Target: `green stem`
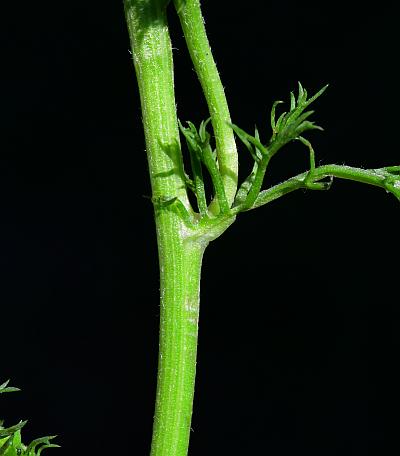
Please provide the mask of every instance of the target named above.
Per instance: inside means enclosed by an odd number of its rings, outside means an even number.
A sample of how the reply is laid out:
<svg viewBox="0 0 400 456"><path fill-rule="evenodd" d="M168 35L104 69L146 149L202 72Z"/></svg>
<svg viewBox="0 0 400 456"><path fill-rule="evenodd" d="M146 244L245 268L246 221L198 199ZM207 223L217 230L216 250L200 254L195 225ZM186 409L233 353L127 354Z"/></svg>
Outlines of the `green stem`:
<svg viewBox="0 0 400 456"><path fill-rule="evenodd" d="M172 49L168 29L165 7L162 0L124 0L126 18L131 42L131 46L141 101L142 113L153 198L169 198L178 197L187 208L189 205L187 197L181 152L174 91Z"/></svg>
<svg viewBox="0 0 400 456"><path fill-rule="evenodd" d="M182 243L179 248L170 244L166 246L160 259L162 297L161 302L160 331L160 341L156 409L154 421L151 456L186 456L188 451L195 381L198 332L200 276L202 257L205 246L198 242L187 241ZM169 236L174 237L172 230Z"/></svg>
<svg viewBox="0 0 400 456"><path fill-rule="evenodd" d="M238 160L236 146L233 132L230 126L230 114L223 87L211 50L207 36L201 11L199 0L174 0L190 55L200 82L208 105L215 136L218 161L227 200L230 206L233 201L237 190L238 170ZM211 207L212 211L216 211L214 202Z"/></svg>
<svg viewBox="0 0 400 456"><path fill-rule="evenodd" d="M325 178L331 177L335 177L367 184L383 188L388 190L387 175L383 174L382 170L356 168L354 167L331 164L318 167L312 172L312 182L317 182ZM235 214L243 210L247 210L254 209L275 200L284 195L302 188L308 188L309 184L308 180L309 172L307 171L291 178L260 193L252 206L244 209L239 206L232 211ZM389 170L397 171L398 166L385 168Z"/></svg>
<svg viewBox="0 0 400 456"><path fill-rule="evenodd" d="M179 213L163 203L176 197L190 210L186 192L179 137L174 94L172 54L165 9L165 1L143 0L125 0L125 9L140 94L150 176L154 201L159 201L155 206L155 215L159 253L161 305L160 316L160 337L157 394L151 456L186 456L188 447L195 378L200 279L202 256L207 242L200 236L189 239L190 233Z"/></svg>
<svg viewBox="0 0 400 456"><path fill-rule="evenodd" d="M253 181L244 203L245 207L248 208L252 207L252 206L256 200L258 195L259 195L264 178L267 168L269 163L270 157L269 155L263 155L263 156L259 163L258 162L257 170L255 174L254 181Z"/></svg>

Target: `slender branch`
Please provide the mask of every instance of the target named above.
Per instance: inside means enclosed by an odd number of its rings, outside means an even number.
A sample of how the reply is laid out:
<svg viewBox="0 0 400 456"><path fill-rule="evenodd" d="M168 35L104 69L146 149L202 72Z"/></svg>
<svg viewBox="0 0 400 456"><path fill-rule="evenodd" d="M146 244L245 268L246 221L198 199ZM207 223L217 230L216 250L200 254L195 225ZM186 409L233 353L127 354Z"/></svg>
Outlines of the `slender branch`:
<svg viewBox="0 0 400 456"><path fill-rule="evenodd" d="M227 200L230 206L233 201L236 193L238 176L238 160L236 146L232 129L229 125L230 121L230 115L224 91L216 65L209 44L200 7L200 0L173 0L179 17L189 52L204 93L209 109L215 136L218 161ZM211 212L218 212L215 201L210 208Z"/></svg>
<svg viewBox="0 0 400 456"><path fill-rule="evenodd" d="M209 146L203 150L204 163L210 175L213 185L215 193L219 206L221 214L226 214L229 210L229 203L228 203L222 177L218 169L217 164L215 160L212 155L211 147Z"/></svg>
<svg viewBox="0 0 400 456"><path fill-rule="evenodd" d="M400 177L392 174L399 171L400 167L397 166L377 169L365 169L331 164L318 167L313 170L312 177L312 182L317 182L325 178L334 177L355 181L383 188L393 193L400 199ZM310 188L309 176L309 172L304 172L266 190L261 191L251 208L244 208L244 206L238 206L232 211L236 213L257 208L279 198L284 195L302 188Z"/></svg>
<svg viewBox="0 0 400 456"><path fill-rule="evenodd" d="M270 155L264 155L257 165L257 169L255 174L248 193L245 199L245 203L244 204L246 208L251 208L255 202L259 194L270 159Z"/></svg>

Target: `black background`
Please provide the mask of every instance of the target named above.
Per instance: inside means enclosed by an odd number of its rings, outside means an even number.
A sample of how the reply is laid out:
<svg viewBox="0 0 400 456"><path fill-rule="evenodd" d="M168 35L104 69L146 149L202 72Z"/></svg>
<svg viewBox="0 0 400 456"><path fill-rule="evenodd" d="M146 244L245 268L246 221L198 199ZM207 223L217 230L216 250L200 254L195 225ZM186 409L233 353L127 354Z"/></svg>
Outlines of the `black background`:
<svg viewBox="0 0 400 456"><path fill-rule="evenodd" d="M26 441L46 433L59 434L57 455L149 454L155 388L158 320L158 284L157 255L151 203L142 196L150 194L138 96L121 1L15 2L3 9L1 31L0 279L1 357L0 380L10 378L23 392L1 397L1 414L9 425L23 417L30 420L24 431ZM204 261L198 369L190 455L378 455L398 453L399 363L399 202L381 189L336 180L330 192L296 192L259 210L240 215L237 222L217 241L209 246ZM315 118L326 132L310 132L318 163L336 163L367 167L399 164L398 135L398 23L393 1L359 6L351 2L244 2L203 2L207 28L235 123L251 131L255 122L266 138L272 100L286 98L299 79L312 93L328 82L331 87L316 104ZM208 116L172 7L170 17L176 65L177 102L180 119L198 122ZM271 185L307 168L307 150L294 143L274 158L266 184ZM243 177L248 163L243 157Z"/></svg>

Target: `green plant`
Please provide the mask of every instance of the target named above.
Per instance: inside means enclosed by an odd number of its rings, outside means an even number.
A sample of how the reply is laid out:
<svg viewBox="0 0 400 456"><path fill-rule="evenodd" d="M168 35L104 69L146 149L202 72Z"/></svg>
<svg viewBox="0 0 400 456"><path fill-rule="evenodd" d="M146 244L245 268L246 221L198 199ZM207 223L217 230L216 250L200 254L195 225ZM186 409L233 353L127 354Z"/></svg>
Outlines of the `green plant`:
<svg viewBox="0 0 400 456"><path fill-rule="evenodd" d="M50 443L50 441L57 436L47 436L33 440L29 445L24 445L21 440L21 429L26 425L27 421L21 421L14 425L7 428L3 427L3 421L0 421L0 456L39 456L44 449L59 447L59 445ZM19 391L18 388L8 386L9 380L0 385L0 394Z"/></svg>
<svg viewBox="0 0 400 456"><path fill-rule="evenodd" d="M310 131L322 129L308 119L314 113L307 108L326 90L326 86L312 96L299 84L297 94L291 93L289 108L277 118L276 109L281 101L274 102L271 112L271 132L268 139L262 140L257 129L253 134L249 134L231 122L227 102L208 42L198 0L177 0L173 2L180 20L189 52L209 107L210 117L197 128L193 123L182 124L178 121L174 94L172 54L166 14L166 8L170 2L165 0L125 0L125 8L141 102L159 251L161 294L160 343L157 394L151 454L155 456L185 456L188 449L195 376L201 266L203 253L209 242L217 238L233 223L240 212L252 210L297 189L328 190L334 177L348 179L380 187L400 199L400 166L365 169L334 165L316 166L314 151L310 142L303 136ZM307 147L309 155L309 170L270 188L262 189L263 181L271 159L290 141L299 141ZM234 132L251 154L253 165L247 178L238 186L238 163ZM179 130L185 140L190 159L191 171L190 176L184 168ZM213 188L214 197L210 200L207 196L204 183L204 173L209 175ZM188 192L194 193L196 208L190 204ZM212 134L206 130L211 122Z"/></svg>

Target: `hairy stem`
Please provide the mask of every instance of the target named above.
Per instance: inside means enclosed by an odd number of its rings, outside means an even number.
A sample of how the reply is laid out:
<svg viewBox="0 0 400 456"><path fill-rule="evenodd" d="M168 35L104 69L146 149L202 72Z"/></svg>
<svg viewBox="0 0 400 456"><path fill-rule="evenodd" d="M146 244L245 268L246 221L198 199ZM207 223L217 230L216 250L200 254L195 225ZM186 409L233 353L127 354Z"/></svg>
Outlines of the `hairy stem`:
<svg viewBox="0 0 400 456"><path fill-rule="evenodd" d="M206 243L201 237L188 239L188 230L179 214L162 202L177 197L190 211L185 186L174 95L172 53L165 12L165 1L143 0L125 0L125 9L140 94L150 176L155 207L155 216L159 254L161 303L159 356L157 394L151 456L186 456L188 447L195 378L201 262Z"/></svg>
<svg viewBox="0 0 400 456"><path fill-rule="evenodd" d="M329 177L335 177L367 184L387 189L387 177L378 169L365 169L332 164L320 166L314 169L311 178L313 183ZM304 172L270 188L261 192L251 207L243 210L254 209L275 200L284 195L296 190L303 188L308 188L309 184L308 180L309 176L309 172ZM398 167L389 167L385 169L397 170ZM237 208L234 213L240 212L241 208Z"/></svg>
<svg viewBox="0 0 400 456"><path fill-rule="evenodd" d="M186 456L188 452L195 380L199 309L200 278L201 264L204 247L199 243L189 241L181 244L180 248L171 245L167 246L160 256L161 278L161 297L160 344L156 409L154 423L151 456Z"/></svg>
<svg viewBox="0 0 400 456"><path fill-rule="evenodd" d="M208 105L215 136L218 161L227 200L230 206L233 201L236 193L238 176L238 162L236 146L233 131L229 125L231 120L229 110L221 80L213 57L206 33L199 0L174 0L190 55L200 82ZM215 201L210 210L216 212Z"/></svg>
<svg viewBox="0 0 400 456"><path fill-rule="evenodd" d="M165 9L165 1L158 0L124 0L126 18L131 42L133 57L141 101L142 113L153 198L166 198L177 197L188 207L188 202L185 185L174 91L172 51Z"/></svg>
<svg viewBox="0 0 400 456"><path fill-rule="evenodd" d="M268 164L270 159L269 155L264 155L258 164L256 174L255 172L254 180L251 186L244 203L246 208L251 208L258 196L262 185Z"/></svg>

